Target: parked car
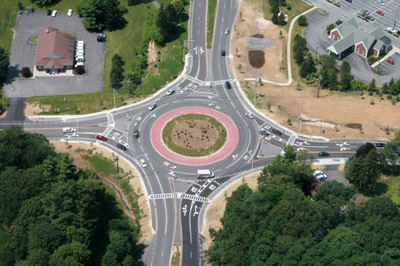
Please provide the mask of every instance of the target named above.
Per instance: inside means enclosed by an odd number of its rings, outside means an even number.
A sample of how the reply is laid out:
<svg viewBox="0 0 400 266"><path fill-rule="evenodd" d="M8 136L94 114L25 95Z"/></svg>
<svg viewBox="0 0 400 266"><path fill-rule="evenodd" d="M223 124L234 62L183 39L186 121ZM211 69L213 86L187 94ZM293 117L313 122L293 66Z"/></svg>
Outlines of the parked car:
<svg viewBox="0 0 400 266"><path fill-rule="evenodd" d="M134 136L135 138L139 138L139 131L137 130L134 131Z"/></svg>
<svg viewBox="0 0 400 266"><path fill-rule="evenodd" d="M76 129L71 127L64 127L63 129L63 133L72 133L76 131Z"/></svg>
<svg viewBox="0 0 400 266"><path fill-rule="evenodd" d="M221 56L225 56L226 55L226 51L225 50L221 50Z"/></svg>
<svg viewBox="0 0 400 266"><path fill-rule="evenodd" d="M245 115L246 116L251 119L254 119L256 117L250 112L246 112Z"/></svg>
<svg viewBox="0 0 400 266"><path fill-rule="evenodd" d="M386 4L381 0L378 0L377 3L383 6Z"/></svg>
<svg viewBox="0 0 400 266"><path fill-rule="evenodd" d="M376 13L382 16L384 16L384 12L380 11L382 10L377 10Z"/></svg>
<svg viewBox="0 0 400 266"><path fill-rule="evenodd" d="M84 66L84 63L82 62L78 62L73 66L76 68L79 66Z"/></svg>
<svg viewBox="0 0 400 266"><path fill-rule="evenodd" d="M156 103L152 103L148 108L150 111L155 109L157 106L157 104Z"/></svg>
<svg viewBox="0 0 400 266"><path fill-rule="evenodd" d="M323 157L331 156L330 155L328 152L322 151L320 152L319 152L318 156Z"/></svg>
<svg viewBox="0 0 400 266"><path fill-rule="evenodd" d="M364 18L371 21L374 21L374 18L372 16L368 15Z"/></svg>
<svg viewBox="0 0 400 266"><path fill-rule="evenodd" d="M378 142L374 144L376 147L383 148L385 145L386 144L382 142Z"/></svg>
<svg viewBox="0 0 400 266"><path fill-rule="evenodd" d="M230 33L230 29L228 28L226 28L224 34L227 35Z"/></svg>
<svg viewBox="0 0 400 266"><path fill-rule="evenodd" d="M298 150L296 151L307 151L307 148L301 147L296 149Z"/></svg>
<svg viewBox="0 0 400 266"><path fill-rule="evenodd" d="M54 17L57 15L57 10L53 10L51 16Z"/></svg>
<svg viewBox="0 0 400 266"><path fill-rule="evenodd" d="M67 14L70 18L72 16L73 12L73 10L71 9L69 9Z"/></svg>
<svg viewBox="0 0 400 266"><path fill-rule="evenodd" d="M264 136L269 136L269 133L265 130L259 130L259 133Z"/></svg>
<svg viewBox="0 0 400 266"><path fill-rule="evenodd" d="M387 27L386 30L393 33L396 33L396 30L392 27Z"/></svg>
<svg viewBox="0 0 400 266"><path fill-rule="evenodd" d="M226 81L225 86L226 84L227 89L231 89L232 87L229 81Z"/></svg>
<svg viewBox="0 0 400 266"><path fill-rule="evenodd" d="M274 128L273 127L272 132L276 135L281 136L282 134L282 132L281 131Z"/></svg>
<svg viewBox="0 0 400 266"><path fill-rule="evenodd" d="M394 65L394 61L392 59L388 58L387 57L386 62L387 62L391 64L392 65Z"/></svg>
<svg viewBox="0 0 400 266"><path fill-rule="evenodd" d="M139 161L142 167L145 168L147 167L147 165L144 159L140 159Z"/></svg>
<svg viewBox="0 0 400 266"><path fill-rule="evenodd" d="M84 56L79 56L75 58L77 62L84 62L85 60Z"/></svg>
<svg viewBox="0 0 400 266"><path fill-rule="evenodd" d="M47 16L51 16L52 12L51 10L47 10Z"/></svg>
<svg viewBox="0 0 400 266"><path fill-rule="evenodd" d="M128 150L127 149L126 146L123 145L119 143L117 145L118 148L124 151Z"/></svg>
<svg viewBox="0 0 400 266"><path fill-rule="evenodd" d="M98 134L96 138L99 140L103 141L107 141L107 137L104 136L99 134L99 136Z"/></svg>
<svg viewBox="0 0 400 266"><path fill-rule="evenodd" d="M173 95L171 94L175 93L175 90L173 89L169 89L166 94L168 96Z"/></svg>

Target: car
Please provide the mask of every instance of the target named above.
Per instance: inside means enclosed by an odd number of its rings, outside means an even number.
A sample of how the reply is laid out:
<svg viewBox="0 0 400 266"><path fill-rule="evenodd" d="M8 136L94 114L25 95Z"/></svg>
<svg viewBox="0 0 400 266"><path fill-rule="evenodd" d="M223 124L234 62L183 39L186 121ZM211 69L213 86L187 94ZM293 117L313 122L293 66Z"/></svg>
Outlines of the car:
<svg viewBox="0 0 400 266"><path fill-rule="evenodd" d="M265 130L259 130L259 133L264 136L269 136L269 133Z"/></svg>
<svg viewBox="0 0 400 266"><path fill-rule="evenodd" d="M387 27L386 30L392 33L396 33L396 30L392 27Z"/></svg>
<svg viewBox="0 0 400 266"><path fill-rule="evenodd" d="M23 13L23 11L22 10L18 10L18 15L22 15Z"/></svg>
<svg viewBox="0 0 400 266"><path fill-rule="evenodd" d="M328 152L322 151L320 152L319 152L318 156L323 157L331 156L330 155Z"/></svg>
<svg viewBox="0 0 400 266"><path fill-rule="evenodd" d="M103 141L107 141L107 137L104 136L99 134L99 136L98 134L96 138L99 140Z"/></svg>
<svg viewBox="0 0 400 266"><path fill-rule="evenodd" d="M245 115L246 116L251 119L254 119L256 117L250 112L246 112Z"/></svg>
<svg viewBox="0 0 400 266"><path fill-rule="evenodd" d="M145 168L147 167L147 165L144 159L140 159L139 161L142 167Z"/></svg>
<svg viewBox="0 0 400 266"><path fill-rule="evenodd" d="M226 55L226 51L225 50L221 50L221 56L225 56Z"/></svg>
<svg viewBox="0 0 400 266"><path fill-rule="evenodd" d="M375 146L381 148L383 148L384 147L386 143L380 142L376 142L378 143L374 143Z"/></svg>
<svg viewBox="0 0 400 266"><path fill-rule="evenodd" d="M226 28L224 34L227 35L230 33L230 29L228 28Z"/></svg>
<svg viewBox="0 0 400 266"><path fill-rule="evenodd" d="M51 16L52 12L51 10L47 10L47 16Z"/></svg>
<svg viewBox="0 0 400 266"><path fill-rule="evenodd" d="M321 174L316 177L316 178L321 181L325 180L326 178L327 180L327 175L325 174Z"/></svg>
<svg viewBox="0 0 400 266"><path fill-rule="evenodd" d="M171 94L175 93L175 90L173 89L169 89L166 94L168 96L173 95Z"/></svg>
<svg viewBox="0 0 400 266"><path fill-rule="evenodd" d="M320 170L315 170L313 173L313 177L319 179L321 181L326 179L327 177L325 173L324 175L324 172Z"/></svg>
<svg viewBox="0 0 400 266"><path fill-rule="evenodd" d="M139 138L139 131L137 130L134 131L134 136L135 138Z"/></svg>
<svg viewBox="0 0 400 266"><path fill-rule="evenodd" d="M371 21L374 21L374 18L371 16L369 15L364 18Z"/></svg>
<svg viewBox="0 0 400 266"><path fill-rule="evenodd" d="M63 133L72 133L76 131L76 129L71 127L64 127L63 129Z"/></svg>
<svg viewBox="0 0 400 266"><path fill-rule="evenodd" d="M299 147L301 148L297 148L297 151L307 151L307 148Z"/></svg>
<svg viewBox="0 0 400 266"><path fill-rule="evenodd" d="M380 11L382 10L377 10L376 13L382 16L384 16L384 12Z"/></svg>
<svg viewBox="0 0 400 266"><path fill-rule="evenodd" d="M78 62L73 66L76 68L79 66L84 66L83 62Z"/></svg>
<svg viewBox="0 0 400 266"><path fill-rule="evenodd" d="M357 10L357 15L361 16L365 16L366 14L364 10L359 10L358 12Z"/></svg>
<svg viewBox="0 0 400 266"><path fill-rule="evenodd" d="M73 10L71 9L69 9L67 13L68 16L71 17L73 13Z"/></svg>
<svg viewBox="0 0 400 266"><path fill-rule="evenodd" d="M148 108L150 111L155 109L157 106L157 104L156 103L152 103Z"/></svg>
<svg viewBox="0 0 400 266"><path fill-rule="evenodd" d="M382 0L379 0L376 2L382 6L386 5L385 4Z"/></svg>
<svg viewBox="0 0 400 266"><path fill-rule="evenodd" d="M118 148L124 151L128 151L127 150L126 146L123 145L119 143L117 145Z"/></svg>
<svg viewBox="0 0 400 266"><path fill-rule="evenodd" d="M104 33L98 33L97 36L97 41L100 42L105 42L106 40L106 34Z"/></svg>
<svg viewBox="0 0 400 266"><path fill-rule="evenodd" d="M281 131L274 128L273 127L272 132L276 135L281 136L282 134L282 132Z"/></svg>
<svg viewBox="0 0 400 266"><path fill-rule="evenodd" d="M225 84L227 88L227 89L231 89L232 87L229 81L226 81Z"/></svg>
<svg viewBox="0 0 400 266"><path fill-rule="evenodd" d="M384 60L392 65L394 65L394 61L392 59L388 58L386 58L388 59Z"/></svg>
<svg viewBox="0 0 400 266"><path fill-rule="evenodd" d="M51 16L54 17L57 15L57 10L53 10Z"/></svg>
<svg viewBox="0 0 400 266"><path fill-rule="evenodd" d="M370 12L367 10L365 9L361 11L365 12L365 15L370 15Z"/></svg>

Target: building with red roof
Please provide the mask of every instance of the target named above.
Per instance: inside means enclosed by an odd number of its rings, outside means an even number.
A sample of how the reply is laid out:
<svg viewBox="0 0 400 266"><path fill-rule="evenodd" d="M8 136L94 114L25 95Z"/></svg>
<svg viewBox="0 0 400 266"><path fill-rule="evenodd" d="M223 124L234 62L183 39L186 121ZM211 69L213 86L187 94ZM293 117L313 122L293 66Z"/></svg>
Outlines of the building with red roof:
<svg viewBox="0 0 400 266"><path fill-rule="evenodd" d="M39 33L38 42L36 53L35 66L38 71L55 72L62 72L66 70L72 70L74 61L75 36L62 32L55 28L48 26L49 27L42 28Z"/></svg>

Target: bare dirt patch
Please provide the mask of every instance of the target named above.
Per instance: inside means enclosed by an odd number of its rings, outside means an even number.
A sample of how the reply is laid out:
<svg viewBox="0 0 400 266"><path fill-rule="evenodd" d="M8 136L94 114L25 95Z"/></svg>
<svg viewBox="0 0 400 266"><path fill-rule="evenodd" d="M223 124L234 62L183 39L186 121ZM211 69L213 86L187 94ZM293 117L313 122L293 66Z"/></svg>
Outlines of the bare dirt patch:
<svg viewBox="0 0 400 266"><path fill-rule="evenodd" d="M253 190L257 190L257 179L261 172L259 171L239 179L231 183L226 187L224 191L220 192L218 196L212 199L211 203L207 208L205 215L205 221L202 226L202 230L201 233L205 238L203 249L208 249L211 243L211 237L209 233L209 228L213 228L214 230L218 230L222 228L222 225L220 220L223 216L225 210L226 204L226 198L231 196L232 192L236 190L241 184L246 184Z"/></svg>
<svg viewBox="0 0 400 266"><path fill-rule="evenodd" d="M287 39L287 34L285 28L274 25L269 21L264 19L262 5L262 1L246 0L241 2L239 13L232 34L231 50L230 52L233 56L233 62L234 72L239 79L250 78L260 78L276 82L287 82L287 76L284 62L283 61L283 48ZM267 48L263 48L261 51L265 53L265 64L259 69L252 67L250 63L249 54L249 50L255 50L248 48L247 40L252 37L253 38L257 38L271 41L272 45ZM236 69L240 69L240 71L236 71Z"/></svg>
<svg viewBox="0 0 400 266"><path fill-rule="evenodd" d="M218 137L218 132L209 122L202 120L185 120L177 123L175 125L172 132L172 139L175 144L181 147L189 149L206 149L215 144Z"/></svg>
<svg viewBox="0 0 400 266"><path fill-rule="evenodd" d="M129 179L129 183L135 192L139 195L138 204L141 211L141 216L140 223L142 236L140 241L143 243L150 243L153 233L151 225L151 213L149 205L145 188L136 171L129 162L124 159L125 158L120 157L119 163L119 167L123 169L126 173L130 173L131 178ZM79 168L84 168L91 167L90 163L82 157L82 153L78 151L80 149L91 150L96 153L98 153L107 158L112 159L114 158L114 153L105 148L99 146L95 146L91 144L81 143L51 142L57 152L68 153L74 160L74 164ZM110 177L104 177L110 182L116 185ZM127 217L132 217L130 213ZM121 199L127 201L127 198Z"/></svg>
<svg viewBox="0 0 400 266"><path fill-rule="evenodd" d="M265 55L263 51L257 50L251 50L248 52L249 62L252 67L253 67L258 69L265 65Z"/></svg>
<svg viewBox="0 0 400 266"><path fill-rule="evenodd" d="M156 62L157 58L157 49L154 41L150 41L149 43L148 50L148 54L147 63L150 64L154 62Z"/></svg>
<svg viewBox="0 0 400 266"><path fill-rule="evenodd" d="M48 105L41 105L37 104L39 103L31 104L27 102L25 108L25 115L26 117L30 116L34 116L42 112L47 112L50 110L50 106Z"/></svg>
<svg viewBox="0 0 400 266"><path fill-rule="evenodd" d="M303 88L299 90L294 87L281 87L264 85L257 87L257 92L265 96L258 99L258 103L263 107L260 110L267 116L296 132L299 132L300 124L299 116L303 118L301 130L300 134L318 135L330 138L343 138L374 139L387 140L393 137L392 133L400 128L400 116L394 114L400 113L400 104L393 105L387 100L382 100L378 97L366 96L361 97L354 94L350 94L346 97L344 94L332 93L327 90L320 90L320 97L316 98L317 92L317 88ZM287 123L289 118L292 124ZM387 129L388 127L389 135L387 135ZM374 102L373 106L370 102Z"/></svg>

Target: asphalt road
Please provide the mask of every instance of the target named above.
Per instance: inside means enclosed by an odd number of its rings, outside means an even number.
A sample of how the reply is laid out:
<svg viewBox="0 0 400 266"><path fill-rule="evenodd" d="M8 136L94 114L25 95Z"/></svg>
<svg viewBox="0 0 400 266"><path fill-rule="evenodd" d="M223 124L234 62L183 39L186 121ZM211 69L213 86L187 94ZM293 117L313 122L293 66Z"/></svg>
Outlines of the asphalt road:
<svg viewBox="0 0 400 266"><path fill-rule="evenodd" d="M149 197L152 219L152 227L155 233L151 241L146 248L141 260L146 265L169 265L172 245L182 245L182 265L202 265L202 245L199 230L202 221L199 217L210 195L226 185L237 176L263 167L271 162L274 158L260 156L261 143L271 145L271 154L275 154L284 145L290 144L297 150L306 150L317 157L319 151L329 151L332 158L347 158L365 141L355 140L329 140L316 137L300 136L258 113L240 90L229 71L229 55L221 56L220 49L229 51L230 35L224 34L226 28L232 29L238 9L238 1L220 0L218 5L213 50L206 52L206 1L191 1L189 31L189 49L184 73L175 81L145 101L116 109L88 115L74 116L40 116L23 119L0 120L0 129L18 124L28 131L46 135L51 140L62 140L72 142L91 142L108 148L120 156L125 158L138 169ZM158 154L149 139L151 128L158 117L167 112L180 107L191 107L193 106L205 107L217 110L229 116L238 129L239 143L230 155L224 159L202 167L213 170L217 177L207 180L196 180L196 172L198 168L188 165L180 165ZM75 133L62 134L62 127L72 127L77 129ZM245 111L251 111L256 115L254 119L244 116ZM257 132L261 129L266 130L270 135L264 138ZM165 91L173 87L177 91L170 96L166 96ZM106 136L109 141L102 141L95 139L98 134ZM124 145L129 149L123 152L115 146L119 143ZM147 107L154 101L158 107L151 111ZM135 130L141 131L138 140L132 136ZM143 168L139 163L140 158L147 162L147 167ZM232 89L226 88L225 81L231 81Z"/></svg>

